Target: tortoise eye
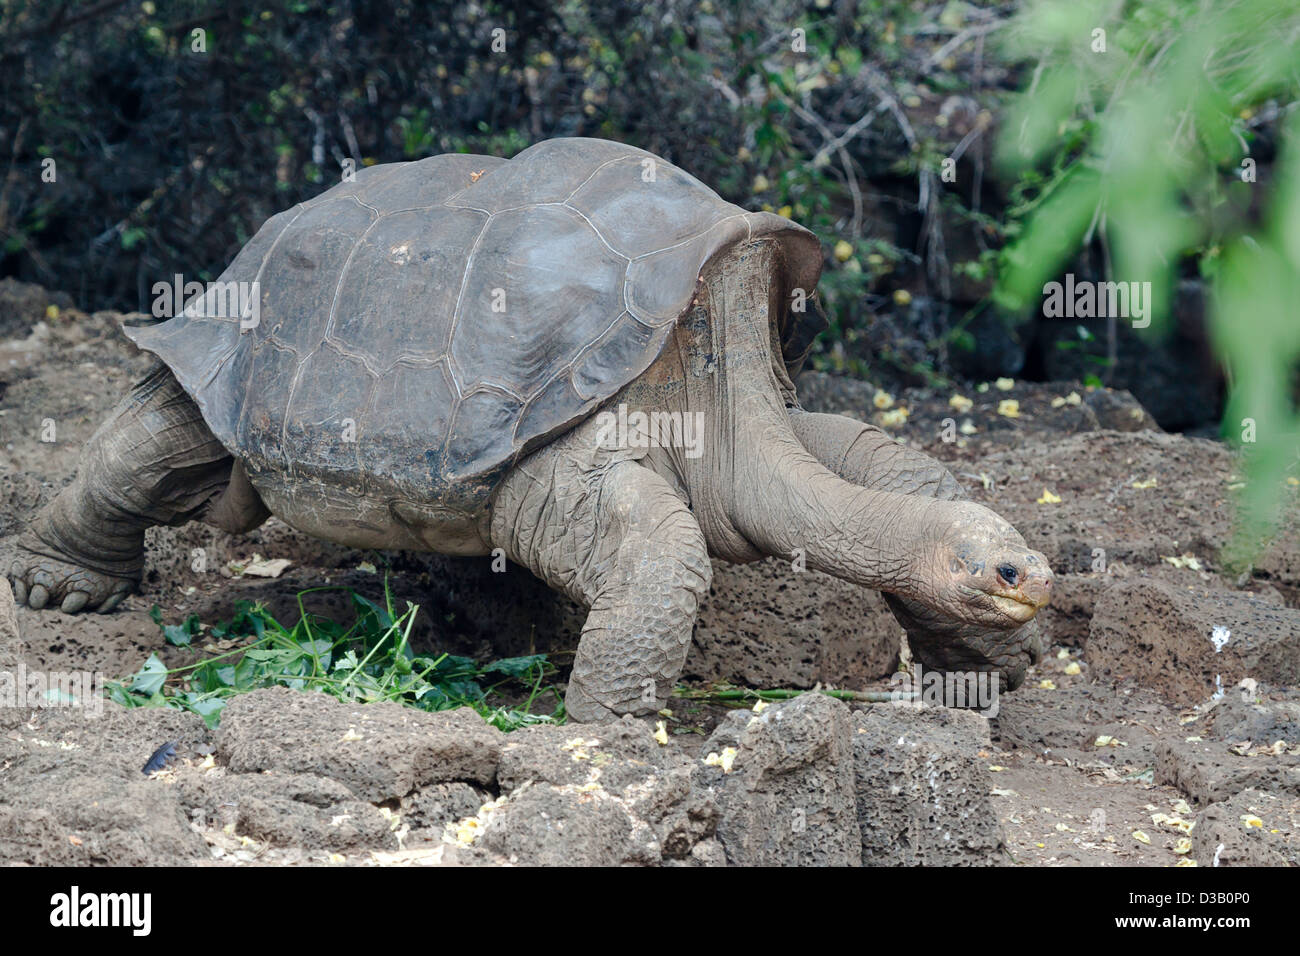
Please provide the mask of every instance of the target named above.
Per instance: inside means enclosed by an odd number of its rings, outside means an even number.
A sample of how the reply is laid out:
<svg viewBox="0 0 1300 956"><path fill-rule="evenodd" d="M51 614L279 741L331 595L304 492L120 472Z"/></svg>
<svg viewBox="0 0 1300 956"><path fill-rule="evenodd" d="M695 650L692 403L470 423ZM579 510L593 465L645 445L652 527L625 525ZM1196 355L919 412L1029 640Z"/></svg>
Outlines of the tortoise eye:
<svg viewBox="0 0 1300 956"><path fill-rule="evenodd" d="M1016 568L1008 564L1003 564L997 568L998 575L1010 586L1015 587L1018 581L1019 574Z"/></svg>

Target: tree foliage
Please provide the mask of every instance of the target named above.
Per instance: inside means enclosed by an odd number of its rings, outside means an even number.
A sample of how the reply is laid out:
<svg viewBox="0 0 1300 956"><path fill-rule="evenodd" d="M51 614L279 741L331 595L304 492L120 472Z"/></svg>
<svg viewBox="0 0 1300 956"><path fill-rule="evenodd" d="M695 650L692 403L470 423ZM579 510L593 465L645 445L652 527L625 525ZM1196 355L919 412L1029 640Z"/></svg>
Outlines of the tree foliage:
<svg viewBox="0 0 1300 956"><path fill-rule="evenodd" d="M1300 12L1292 0L1143 0L1122 4L1093 0L1052 1L1027 6L1011 33L1011 56L1037 57L1038 65L1003 129L999 156L1033 188L1025 190L1016 240L1004 250L999 285L1000 302L1014 311L1026 309L1083 245L1102 243L1113 280L1151 282L1156 304L1151 332L1157 335L1169 311L1173 282L1184 270L1198 273L1212 284L1212 334L1232 387L1222 433L1246 450L1252 479L1246 488L1235 560L1245 564L1277 516L1288 471L1300 461L1300 415L1295 404L1300 363Z"/></svg>

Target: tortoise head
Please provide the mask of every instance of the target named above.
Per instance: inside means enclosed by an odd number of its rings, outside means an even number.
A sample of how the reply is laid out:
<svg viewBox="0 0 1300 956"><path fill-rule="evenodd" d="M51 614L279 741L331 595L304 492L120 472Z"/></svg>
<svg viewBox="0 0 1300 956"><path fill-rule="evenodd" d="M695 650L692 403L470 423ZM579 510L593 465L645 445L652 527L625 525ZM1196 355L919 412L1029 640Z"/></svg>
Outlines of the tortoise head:
<svg viewBox="0 0 1300 956"><path fill-rule="evenodd" d="M1000 672L1004 689L1013 689L1023 683L1028 667L1041 657L1041 644L1035 616L1052 599L1053 575L1046 556L1029 548L1019 533L1008 522L982 505L958 500L936 510L942 516L930 540L922 543L914 572L919 578L920 601L894 608L906 627L913 655L930 670Z"/></svg>
<svg viewBox="0 0 1300 956"><path fill-rule="evenodd" d="M991 510L972 502L957 501L935 509L937 524L928 541L921 539L914 569L915 582L924 602L960 621L995 630L1012 630L1026 624L1050 601L1054 576L1044 555L1029 548L1013 526Z"/></svg>

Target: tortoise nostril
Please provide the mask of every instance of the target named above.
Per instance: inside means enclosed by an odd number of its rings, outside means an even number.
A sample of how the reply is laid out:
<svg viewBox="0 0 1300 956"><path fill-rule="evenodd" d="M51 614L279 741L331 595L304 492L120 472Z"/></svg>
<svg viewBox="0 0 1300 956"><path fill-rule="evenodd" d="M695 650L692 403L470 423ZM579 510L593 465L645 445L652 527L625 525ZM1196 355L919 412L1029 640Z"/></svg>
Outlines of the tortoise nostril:
<svg viewBox="0 0 1300 956"><path fill-rule="evenodd" d="M1019 574L1016 568L1008 564L1003 564L997 568L997 572L1004 582L1013 588L1017 585L1019 578Z"/></svg>

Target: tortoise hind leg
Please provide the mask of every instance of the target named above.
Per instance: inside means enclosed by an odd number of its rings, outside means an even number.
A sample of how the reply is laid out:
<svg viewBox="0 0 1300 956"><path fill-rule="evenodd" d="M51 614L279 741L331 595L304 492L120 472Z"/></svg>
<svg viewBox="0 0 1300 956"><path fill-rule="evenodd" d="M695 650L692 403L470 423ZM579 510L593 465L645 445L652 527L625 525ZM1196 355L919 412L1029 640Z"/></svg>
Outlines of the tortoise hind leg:
<svg viewBox="0 0 1300 956"><path fill-rule="evenodd" d="M266 518L266 511L238 468L232 476L233 459L204 423L199 410L165 366L156 365L90 439L82 453L75 479L38 513L19 540L17 554L8 570L17 601L36 609L57 605L68 614L90 608L110 612L138 584L144 564L144 531L152 525L180 525L193 518L203 518L228 530L248 530Z"/></svg>
<svg viewBox="0 0 1300 956"><path fill-rule="evenodd" d="M565 700L568 717L579 722L593 722L627 714L650 714L664 708L685 663L700 597L709 591L711 569L704 538L696 519L664 478L634 461L595 461L581 428L527 459L504 480L493 508L491 539L512 558L590 609L576 654Z"/></svg>

